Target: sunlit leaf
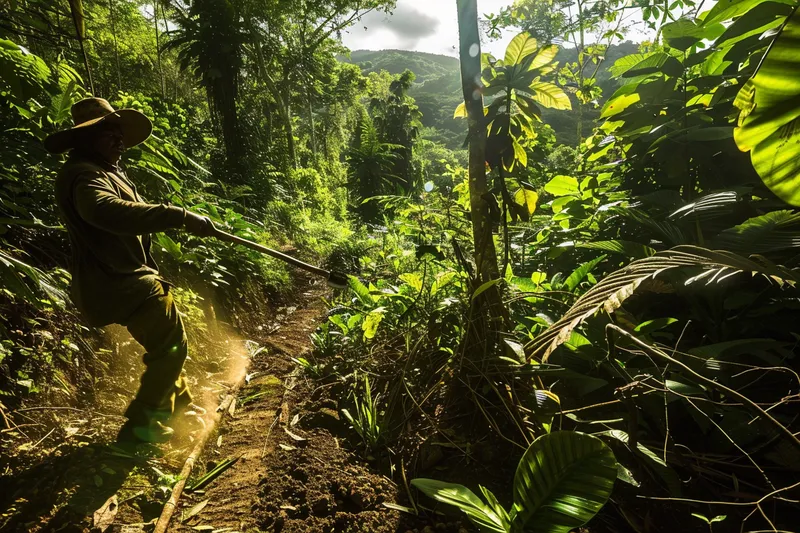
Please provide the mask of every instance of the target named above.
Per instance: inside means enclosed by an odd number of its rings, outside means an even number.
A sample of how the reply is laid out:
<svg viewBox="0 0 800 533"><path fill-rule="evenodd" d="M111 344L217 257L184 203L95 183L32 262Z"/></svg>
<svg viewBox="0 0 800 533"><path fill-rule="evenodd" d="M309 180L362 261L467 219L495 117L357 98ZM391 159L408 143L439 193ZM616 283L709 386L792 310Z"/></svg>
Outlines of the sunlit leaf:
<svg viewBox="0 0 800 533"><path fill-rule="evenodd" d="M640 101L640 96L637 92L632 94L624 94L616 97L606 102L601 113L600 118L606 118L614 116L622 112L632 105Z"/></svg>
<svg viewBox="0 0 800 533"><path fill-rule="evenodd" d="M432 479L418 478L410 481L413 486L428 496L440 502L455 506L464 512L472 522L486 531L497 533L508 533L508 517L499 516L492 507L486 504L470 490L462 485L444 482Z"/></svg>
<svg viewBox="0 0 800 533"><path fill-rule="evenodd" d="M743 151L750 151L753 165L765 184L780 198L793 205L800 205L800 77L796 76L800 68L800 15L796 12L784 28L750 84L744 87L745 95L737 100L737 105L745 111L752 109L740 122L734 133L737 146ZM751 100L750 90L754 93Z"/></svg>
<svg viewBox="0 0 800 533"><path fill-rule="evenodd" d="M564 196L580 193L578 181L575 177L563 175L557 175L544 186L545 191L555 196Z"/></svg>
<svg viewBox="0 0 800 533"><path fill-rule="evenodd" d="M519 463L514 480L514 507L516 511L515 522L519 522L520 530L537 533L567 533L589 521L603 506L610 496L617 476L617 462L611 450L599 438L573 431L558 431L538 437L526 451Z"/></svg>
<svg viewBox="0 0 800 533"><path fill-rule="evenodd" d="M504 60L504 64L507 66L518 64L522 62L524 58L534 52L538 49L538 42L529 33L525 32L514 37L506 49Z"/></svg>
<svg viewBox="0 0 800 533"><path fill-rule="evenodd" d="M546 107L561 110L572 110L571 102L568 95L561 88L554 84L547 82L537 81L532 83L529 87L533 92L533 99Z"/></svg>
<svg viewBox="0 0 800 533"><path fill-rule="evenodd" d="M529 215L532 215L536 210L538 199L538 195L536 192L522 188L521 188L514 194L514 201L518 204L527 208Z"/></svg>

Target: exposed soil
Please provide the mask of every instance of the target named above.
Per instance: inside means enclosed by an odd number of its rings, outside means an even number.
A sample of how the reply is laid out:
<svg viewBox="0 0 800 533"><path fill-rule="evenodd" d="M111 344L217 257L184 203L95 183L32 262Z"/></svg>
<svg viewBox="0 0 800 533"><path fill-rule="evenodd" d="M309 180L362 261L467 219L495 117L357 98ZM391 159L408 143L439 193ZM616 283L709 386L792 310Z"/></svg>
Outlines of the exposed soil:
<svg viewBox="0 0 800 533"><path fill-rule="evenodd" d="M340 532L468 532L460 521L427 522L389 507L394 504L407 505L398 486L371 466L355 452L342 447L349 429L339 418L335 401L316 389L313 381L305 377L292 359L303 357L311 350L309 336L324 317L321 288L305 293L297 309L286 309L290 314L284 325L260 340L268 349L252 359L248 372L248 382L238 394L238 403L233 416L225 416L217 435L209 439L202 462L208 470L224 459L239 457L238 461L217 479L202 494L185 494L178 516L188 516L194 506L203 505L203 509L181 524L174 520L171 531L229 531L257 531L291 533Z"/></svg>
<svg viewBox="0 0 800 533"><path fill-rule="evenodd" d="M292 306L275 308L271 317L248 317L246 343L222 324L211 321L208 332L190 332L194 354L186 367L197 401L212 411L239 382L236 400L209 437L187 488L225 459L238 460L200 491L185 490L169 531L265 532L470 532L468 524L451 518L428 521L397 510L397 505L406 506L404 491L346 443L353 431L339 418L337 401L329 389L317 387L292 359L303 357L311 348L309 336L324 317L324 288L318 283L300 294ZM3 471L0 480L0 531L151 531L174 482L202 427L192 418L177 426L178 439L163 448L164 457L150 460L121 456L107 447L124 419L119 415L136 390L141 372L141 350L120 327L109 329L110 345L116 347L107 381L96 384L96 402L91 410L34 405L17 414L28 418L30 427L3 434Z"/></svg>

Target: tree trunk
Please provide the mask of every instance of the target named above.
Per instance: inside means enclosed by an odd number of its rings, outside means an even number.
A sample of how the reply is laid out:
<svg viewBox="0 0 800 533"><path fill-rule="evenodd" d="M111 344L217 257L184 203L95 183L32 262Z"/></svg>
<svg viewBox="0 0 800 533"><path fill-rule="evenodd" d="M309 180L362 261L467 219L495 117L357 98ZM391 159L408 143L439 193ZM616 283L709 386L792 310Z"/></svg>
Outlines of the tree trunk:
<svg viewBox="0 0 800 533"><path fill-rule="evenodd" d="M161 54L160 37L158 27L158 2L157 0L153 2L154 16L154 24L156 44L157 63L161 88L161 94L163 100L166 96L165 81L161 58Z"/></svg>
<svg viewBox="0 0 800 533"><path fill-rule="evenodd" d="M117 38L115 26L115 19L114 15L113 6L114 0L109 0L109 11L111 27L111 31L113 36L114 42L114 50L117 76L118 90L121 91L123 90L122 84L121 71Z"/></svg>
<svg viewBox="0 0 800 533"><path fill-rule="evenodd" d="M500 277L498 268L496 251L494 245L490 215L490 206L487 200L489 193L487 182L485 164L486 132L485 125L481 124L484 115L481 78L481 58L477 10L477 0L458 0L458 14L462 87L468 115L469 133L469 183L471 214L477 276L481 284ZM493 291L499 297L499 292Z"/></svg>
<svg viewBox="0 0 800 533"><path fill-rule="evenodd" d="M312 153L312 157L315 165L316 165L317 155L317 145L315 131L315 123L310 93L310 92L306 87L307 110L310 129L310 140Z"/></svg>
<svg viewBox="0 0 800 533"><path fill-rule="evenodd" d="M288 101L285 103L283 116L286 130L287 145L291 167L293 169L297 169L298 165L297 162L296 149L294 137L291 110L291 105Z"/></svg>

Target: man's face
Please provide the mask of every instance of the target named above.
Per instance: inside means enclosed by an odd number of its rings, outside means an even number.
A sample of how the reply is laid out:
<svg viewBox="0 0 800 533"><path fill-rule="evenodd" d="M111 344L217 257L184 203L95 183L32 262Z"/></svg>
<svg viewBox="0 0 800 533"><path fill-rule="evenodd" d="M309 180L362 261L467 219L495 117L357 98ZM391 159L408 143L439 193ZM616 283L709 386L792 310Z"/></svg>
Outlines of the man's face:
<svg viewBox="0 0 800 533"><path fill-rule="evenodd" d="M97 133L92 136L91 143L91 148L109 162L115 163L126 148L124 144L122 130L119 124L110 121L106 121L98 127Z"/></svg>

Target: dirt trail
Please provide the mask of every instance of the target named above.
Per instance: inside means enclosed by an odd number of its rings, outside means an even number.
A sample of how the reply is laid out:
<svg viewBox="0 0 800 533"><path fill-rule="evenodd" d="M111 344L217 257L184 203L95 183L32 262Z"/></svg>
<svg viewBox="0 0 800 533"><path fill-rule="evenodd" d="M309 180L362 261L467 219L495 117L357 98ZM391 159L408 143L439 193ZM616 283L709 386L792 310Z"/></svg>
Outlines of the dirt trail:
<svg viewBox="0 0 800 533"><path fill-rule="evenodd" d="M328 388L305 376L294 360L308 355L311 349L310 335L325 317L324 288L319 283L298 294L292 306L275 309L274 316L257 318L265 323L248 326L249 342L214 321L201 337L189 340L195 348L186 366L197 402L213 410L236 383L243 382L234 405L223 417L210 436L186 487L190 487L222 461L235 458L235 463L201 490L185 490L169 527L172 532L248 533L253 531L282 533L351 532L392 533L447 531L465 533L462 522L428 523L396 510L402 502L401 489L344 444L354 434L339 417L339 398ZM110 442L123 420L120 414L136 389L141 371L140 350L124 331L111 329L108 333L117 349L106 382L98 383L93 409L45 407L23 413L47 435L33 445L37 454L18 456L16 468L6 467L0 479L0 531L150 532L200 429L196 422L176 427L178 438L164 449L164 458L146 460L118 456L104 442ZM96 513L108 501L116 502L115 513Z"/></svg>
<svg viewBox="0 0 800 533"><path fill-rule="evenodd" d="M421 531L425 525L414 528L398 511L386 507L398 501L398 489L392 481L375 472L365 463L340 445L348 428L338 417L335 401L320 392L312 381L303 376L292 359L306 356L311 349L309 336L324 317L321 288L304 293L296 309L288 308L285 324L258 340L265 348L251 359L246 385L240 390L232 416L228 412L208 442L200 466L210 470L221 461L238 458L237 462L200 493L185 492L170 531L188 532L193 531L244 532L252 530L289 533Z"/></svg>

